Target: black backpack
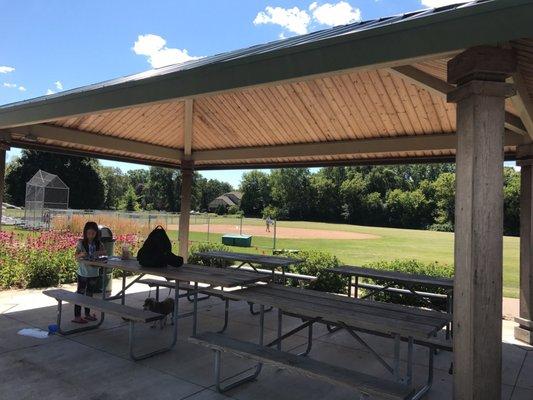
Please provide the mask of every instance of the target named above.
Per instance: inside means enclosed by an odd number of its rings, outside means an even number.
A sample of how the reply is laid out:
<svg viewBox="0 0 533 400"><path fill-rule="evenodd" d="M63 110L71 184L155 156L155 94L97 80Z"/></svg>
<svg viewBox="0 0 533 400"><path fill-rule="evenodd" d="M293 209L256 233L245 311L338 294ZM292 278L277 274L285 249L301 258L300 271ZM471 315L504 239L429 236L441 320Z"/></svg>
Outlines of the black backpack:
<svg viewBox="0 0 533 400"><path fill-rule="evenodd" d="M162 226L158 225L148 236L137 254L137 259L142 267L153 268L163 268L169 265L175 267L183 266L183 258L172 253L172 244L166 232Z"/></svg>

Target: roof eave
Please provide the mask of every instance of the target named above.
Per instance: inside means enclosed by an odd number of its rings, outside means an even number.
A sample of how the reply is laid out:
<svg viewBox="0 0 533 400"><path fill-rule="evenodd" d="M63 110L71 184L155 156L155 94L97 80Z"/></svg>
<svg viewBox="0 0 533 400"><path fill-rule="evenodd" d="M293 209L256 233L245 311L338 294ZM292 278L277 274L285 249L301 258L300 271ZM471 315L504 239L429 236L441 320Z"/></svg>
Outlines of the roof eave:
<svg viewBox="0 0 533 400"><path fill-rule="evenodd" d="M524 37L533 37L533 25L530 20L533 13L533 3L529 0L494 1L432 14L422 18L417 18L331 38L231 60L144 79L125 82L110 86L17 104L0 109L0 129L51 121L61 118L93 113L176 99L181 99L272 83L306 78L360 68L376 68L404 64L421 59L445 54L481 44L497 44Z"/></svg>

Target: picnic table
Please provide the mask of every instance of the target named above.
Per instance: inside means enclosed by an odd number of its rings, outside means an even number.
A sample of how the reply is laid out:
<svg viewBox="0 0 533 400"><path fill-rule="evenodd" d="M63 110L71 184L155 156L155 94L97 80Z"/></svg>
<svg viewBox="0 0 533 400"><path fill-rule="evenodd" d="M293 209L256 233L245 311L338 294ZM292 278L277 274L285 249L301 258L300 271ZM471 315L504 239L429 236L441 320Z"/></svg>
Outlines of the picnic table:
<svg viewBox="0 0 533 400"><path fill-rule="evenodd" d="M286 276L286 271L290 265L294 265L303 262L302 260L288 257L265 255L256 254L221 251L206 251L202 252L197 252L196 255L202 258L209 259L218 259L226 261L231 261L241 263L235 268L238 269L247 265L255 271L257 272L256 264L269 269L272 271L272 278L274 278L276 268L281 268L282 278L284 281Z"/></svg>
<svg viewBox="0 0 533 400"><path fill-rule="evenodd" d="M265 306L271 306L278 309L278 338L265 346L276 346L280 351L282 341L307 327L309 331L307 348L303 355L308 355L312 346L312 327L314 323L334 325L346 330L352 337L369 351L397 381L407 385L412 385L413 365L413 347L415 343L429 348L428 373L427 383L416 394L413 398L420 398L430 389L433 377L433 357L435 348L451 350L450 342L435 339L436 334L450 322L450 316L445 313L401 305L351 298L345 296L273 284L256 285L228 294L231 299L252 302L260 305L263 312ZM394 359L391 365L359 335L360 332L394 338ZM301 325L284 334L282 332L282 315L289 315L306 321ZM403 377L400 370L400 342L407 342L407 370ZM262 345L262 335L260 331L260 342Z"/></svg>
<svg viewBox="0 0 533 400"><path fill-rule="evenodd" d="M175 304L173 318L174 323L173 338L171 344L168 349L173 348L177 340L178 326L178 319L190 316L193 316L193 323L192 332L194 336L197 331L197 308L199 288L198 284L206 284L212 287L220 287L225 288L240 287L263 281L270 281L270 275L247 271L220 269L190 264L185 264L179 267L153 268L144 268L135 259L125 260L118 257L110 257L105 260L85 260L81 261L88 265L105 269L118 269L123 271L122 284L122 289L114 296L105 298L105 290L102 297L108 300L120 299L123 306L125 303L125 298L126 290L146 275L152 275L161 277L175 281L176 287L174 294L174 300ZM180 282L193 282L193 312L178 314L180 296L178 288ZM126 285L126 272L130 272L138 275L130 283ZM103 288L106 284L104 278Z"/></svg>
<svg viewBox="0 0 533 400"><path fill-rule="evenodd" d="M239 269L243 267L251 269L256 272L260 273L261 271L254 265L258 265L270 269L272 274L272 281L275 281L276 268L281 268L281 280L285 285L287 277L305 280L317 279L315 277L298 274L293 274L286 272L290 265L298 264L303 262L303 260L287 257L234 252L224 251L213 251L215 250L194 253L198 256L205 259L217 259L227 261L237 262L241 263L234 269ZM260 313L254 310L254 306L253 302L248 302L251 315L257 315ZM267 309L269 312L272 308Z"/></svg>
<svg viewBox="0 0 533 400"><path fill-rule="evenodd" d="M412 274L389 270L383 270L354 266L341 266L327 270L348 277L348 296L351 297L353 287L353 296L358 298L358 290L360 287L370 289L369 293L365 294L362 298L371 297L379 292L388 291L405 294L410 294L423 299L437 297L444 297L446 300L446 312L451 313L452 300L454 283L453 279L419 274ZM441 295L436 293L424 292L414 289L418 285L442 289L446 293ZM360 283L358 278L369 278L375 280L385 281L385 285L376 285L365 283ZM406 289L392 288L392 286L396 284L400 284ZM431 303L427 304L431 307Z"/></svg>

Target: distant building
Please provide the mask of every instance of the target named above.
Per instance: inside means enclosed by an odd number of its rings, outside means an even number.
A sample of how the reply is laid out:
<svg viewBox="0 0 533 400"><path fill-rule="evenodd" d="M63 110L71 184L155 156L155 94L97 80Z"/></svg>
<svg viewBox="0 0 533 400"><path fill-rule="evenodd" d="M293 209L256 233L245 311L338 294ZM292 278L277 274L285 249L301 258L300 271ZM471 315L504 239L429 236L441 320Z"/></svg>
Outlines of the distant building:
<svg viewBox="0 0 533 400"><path fill-rule="evenodd" d="M234 191L232 192L226 193L218 197L211 201L208 205L208 209L213 212L219 209L221 205L227 209L232 206L236 206L239 207L241 202L242 196L241 192Z"/></svg>

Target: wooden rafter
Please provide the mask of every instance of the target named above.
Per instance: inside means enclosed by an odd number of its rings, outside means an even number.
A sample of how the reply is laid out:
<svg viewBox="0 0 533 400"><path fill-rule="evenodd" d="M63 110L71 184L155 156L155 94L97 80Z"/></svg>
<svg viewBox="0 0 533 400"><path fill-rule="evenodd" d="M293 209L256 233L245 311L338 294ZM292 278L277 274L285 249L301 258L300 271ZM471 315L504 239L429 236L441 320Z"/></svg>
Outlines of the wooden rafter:
<svg viewBox="0 0 533 400"><path fill-rule="evenodd" d="M194 102L193 98L185 100L184 117L184 156L187 158L191 156L192 150L192 144L193 122Z"/></svg>
<svg viewBox="0 0 533 400"><path fill-rule="evenodd" d="M443 134L441 135L432 135L410 136L376 139L301 144L269 146L242 148L214 150L205 150L193 152L192 158L195 162L204 161L237 160L246 160L293 157L310 157L324 155L338 156L360 154L381 153L450 150L456 148L457 138L455 134ZM506 131L505 146L519 145L523 143L523 137L511 131Z"/></svg>
<svg viewBox="0 0 533 400"><path fill-rule="evenodd" d="M531 140L533 140L533 102L525 84L522 75L520 71L517 71L510 80L514 83L516 91L516 95L511 98L513 105L517 110Z"/></svg>
<svg viewBox="0 0 533 400"><path fill-rule="evenodd" d="M11 128L5 131L4 134L13 134L21 136L25 139L37 142L41 139L47 139L71 144L89 146L98 149L112 150L144 155L178 161L182 155L182 151L162 146L103 135L93 133L69 128L65 128L52 125L42 124Z"/></svg>
<svg viewBox="0 0 533 400"><path fill-rule="evenodd" d="M408 65L389 68L389 71L411 83L423 88L431 93L445 98L449 92L455 89L456 87L438 78L415 67ZM529 130L523 122L523 119L509 112L505 112L505 127L510 130L522 135L527 135Z"/></svg>

